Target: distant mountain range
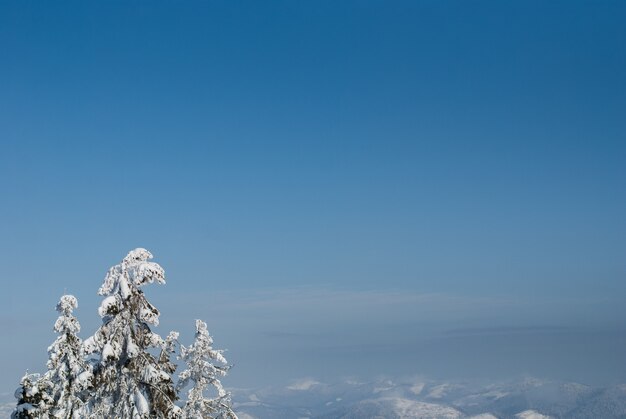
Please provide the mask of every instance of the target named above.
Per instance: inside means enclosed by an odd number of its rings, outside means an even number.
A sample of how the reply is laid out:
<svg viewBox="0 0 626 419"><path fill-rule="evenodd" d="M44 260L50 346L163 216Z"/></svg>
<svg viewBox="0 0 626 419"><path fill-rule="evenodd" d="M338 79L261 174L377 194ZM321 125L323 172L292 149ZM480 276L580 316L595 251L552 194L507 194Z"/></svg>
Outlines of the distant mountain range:
<svg viewBox="0 0 626 419"><path fill-rule="evenodd" d="M483 385L467 382L402 381L383 380L368 382L347 381L333 384L320 383L314 380L301 380L283 388L249 389L234 389L235 408L241 419L292 419L296 418L325 419L394 419L414 418L435 419L539 419L554 418L595 419L626 418L626 385L604 388L595 388L581 384L529 379L497 384Z"/></svg>

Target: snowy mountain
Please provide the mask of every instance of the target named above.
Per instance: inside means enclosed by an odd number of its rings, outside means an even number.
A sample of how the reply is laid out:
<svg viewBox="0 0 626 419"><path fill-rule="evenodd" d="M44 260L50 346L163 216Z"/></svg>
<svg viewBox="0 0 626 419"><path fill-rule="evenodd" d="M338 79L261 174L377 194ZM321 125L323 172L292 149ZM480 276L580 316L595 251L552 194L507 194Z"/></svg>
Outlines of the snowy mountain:
<svg viewBox="0 0 626 419"><path fill-rule="evenodd" d="M377 399L367 399L349 406L337 409L325 415L317 416L321 419L341 418L342 419L356 419L373 417L378 418L396 418L400 419L423 418L458 419L464 416L461 412L451 407L435 404L422 402L401 398L386 397Z"/></svg>
<svg viewBox="0 0 626 419"><path fill-rule="evenodd" d="M518 419L550 419L550 416L543 415L533 410L527 410L516 415L514 416Z"/></svg>
<svg viewBox="0 0 626 419"><path fill-rule="evenodd" d="M328 384L309 379L292 383L285 387L250 390L234 389L235 407L241 419L290 418L333 419L369 418L386 419L421 418L428 419L496 419L617 418L626 416L626 386L606 388L594 388L576 383L567 383L529 379L487 385L468 382L438 382L421 380L398 382L387 380L367 382L345 381L340 383Z"/></svg>

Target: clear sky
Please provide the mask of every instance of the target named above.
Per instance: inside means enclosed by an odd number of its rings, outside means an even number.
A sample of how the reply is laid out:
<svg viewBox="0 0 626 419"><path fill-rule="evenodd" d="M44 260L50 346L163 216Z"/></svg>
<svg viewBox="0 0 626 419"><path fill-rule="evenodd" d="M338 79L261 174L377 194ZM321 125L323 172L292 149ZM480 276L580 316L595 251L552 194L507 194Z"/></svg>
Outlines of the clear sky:
<svg viewBox="0 0 626 419"><path fill-rule="evenodd" d="M166 270L169 284L145 291L162 313L163 335L172 327L191 335L194 317L202 317L236 366L226 384L242 387L308 376L329 380L344 374L417 374L497 377L525 373L585 381L626 382L626 5L621 1L432 1L251 2L233 1L74 1L56 2L2 1L0 7L0 282L2 286L0 387L12 391L24 370L43 370L58 297L66 291L78 296L85 338L98 326L96 293L107 269L134 247L147 247Z"/></svg>

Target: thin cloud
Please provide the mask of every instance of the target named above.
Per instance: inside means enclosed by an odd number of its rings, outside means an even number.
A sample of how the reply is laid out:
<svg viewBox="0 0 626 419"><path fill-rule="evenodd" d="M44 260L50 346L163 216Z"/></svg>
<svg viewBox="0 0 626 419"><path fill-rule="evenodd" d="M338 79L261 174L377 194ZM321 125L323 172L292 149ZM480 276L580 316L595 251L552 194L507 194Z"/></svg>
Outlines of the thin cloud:
<svg viewBox="0 0 626 419"><path fill-rule="evenodd" d="M572 332L578 330L570 326L548 325L531 325L529 326L508 326L488 327L466 328L451 329L443 332L444 335L451 336L494 336L509 335L513 334L517 335L524 334L533 334L548 333L550 334Z"/></svg>

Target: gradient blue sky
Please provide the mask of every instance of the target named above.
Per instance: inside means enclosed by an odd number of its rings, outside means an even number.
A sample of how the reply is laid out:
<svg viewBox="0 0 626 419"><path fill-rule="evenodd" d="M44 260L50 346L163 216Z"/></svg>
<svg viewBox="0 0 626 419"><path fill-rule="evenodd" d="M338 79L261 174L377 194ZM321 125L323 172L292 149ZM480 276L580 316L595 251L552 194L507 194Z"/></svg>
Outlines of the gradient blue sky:
<svg viewBox="0 0 626 419"><path fill-rule="evenodd" d="M236 365L227 385L249 385L292 378L389 373L502 376L525 373L600 382L626 381L626 17L626 3L619 1L449 1L183 2L5 1L0 4L0 278L4 303L0 307L0 331L12 345L2 344L0 387L12 390L24 370L43 369L58 297L66 290L78 296L85 337L97 327L97 291L106 270L134 247L148 247L167 271L168 285L145 290L163 314L163 335L169 327L192 330L195 316L207 320L219 346L227 346ZM394 355L383 366L376 360L381 352Z"/></svg>

